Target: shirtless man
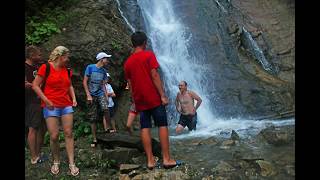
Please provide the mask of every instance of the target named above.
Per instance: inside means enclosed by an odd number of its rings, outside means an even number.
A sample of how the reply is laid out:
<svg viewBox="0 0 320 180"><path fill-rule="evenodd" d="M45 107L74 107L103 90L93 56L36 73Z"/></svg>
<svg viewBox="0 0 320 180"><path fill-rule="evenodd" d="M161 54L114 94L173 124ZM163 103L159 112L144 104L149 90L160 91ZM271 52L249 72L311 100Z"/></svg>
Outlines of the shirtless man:
<svg viewBox="0 0 320 180"><path fill-rule="evenodd" d="M177 93L176 99L175 103L177 111L181 114L180 119L176 128L176 132L177 134L181 132L185 127L186 126L188 127L189 131L194 130L196 130L197 116L196 110L197 110L202 102L202 100L195 92L188 90L187 89L187 85L186 81L181 81L179 84L179 88L180 92ZM197 101L196 106L194 106L195 102L195 100Z"/></svg>

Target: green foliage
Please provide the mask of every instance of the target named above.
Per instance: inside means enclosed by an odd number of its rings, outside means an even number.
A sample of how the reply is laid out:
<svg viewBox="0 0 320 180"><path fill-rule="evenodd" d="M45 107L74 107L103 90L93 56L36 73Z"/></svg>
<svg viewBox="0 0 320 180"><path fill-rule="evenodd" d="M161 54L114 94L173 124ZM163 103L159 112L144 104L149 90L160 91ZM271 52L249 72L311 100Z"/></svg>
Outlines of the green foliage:
<svg viewBox="0 0 320 180"><path fill-rule="evenodd" d="M61 142L65 140L64 132L60 131L59 134L59 142Z"/></svg>
<svg viewBox="0 0 320 180"><path fill-rule="evenodd" d="M61 32L57 25L57 24L54 23L49 21L39 22L37 22L33 20L31 20L27 25L30 30L26 34L26 38L25 40L27 44L38 44L48 40L49 37L54 34L59 33Z"/></svg>
<svg viewBox="0 0 320 180"><path fill-rule="evenodd" d="M58 7L52 8L44 7L44 8L37 13L37 14L30 17L26 17L26 27L25 40L26 44L30 45L31 44L36 45L45 42L53 35L61 32L60 28L68 21L71 15L66 12L62 7L56 6Z"/></svg>
<svg viewBox="0 0 320 180"><path fill-rule="evenodd" d="M91 134L91 128L89 123L87 122L80 122L82 123L78 123L77 126L74 126L74 138L76 139L82 136L88 135Z"/></svg>
<svg viewBox="0 0 320 180"><path fill-rule="evenodd" d="M114 50L118 50L122 49L122 46L118 43L114 41L113 42L112 40L111 45Z"/></svg>
<svg viewBox="0 0 320 180"><path fill-rule="evenodd" d="M86 112L80 110L76 110L74 114L74 125L73 130L74 138L76 139L83 136L90 135L91 133L91 127L89 122L87 121L86 120Z"/></svg>
<svg viewBox="0 0 320 180"><path fill-rule="evenodd" d="M100 159L102 160L97 161L97 166L102 169L106 169L111 167L111 161Z"/></svg>
<svg viewBox="0 0 320 180"><path fill-rule="evenodd" d="M48 130L45 134L44 140L44 144L47 145L50 143L50 136Z"/></svg>

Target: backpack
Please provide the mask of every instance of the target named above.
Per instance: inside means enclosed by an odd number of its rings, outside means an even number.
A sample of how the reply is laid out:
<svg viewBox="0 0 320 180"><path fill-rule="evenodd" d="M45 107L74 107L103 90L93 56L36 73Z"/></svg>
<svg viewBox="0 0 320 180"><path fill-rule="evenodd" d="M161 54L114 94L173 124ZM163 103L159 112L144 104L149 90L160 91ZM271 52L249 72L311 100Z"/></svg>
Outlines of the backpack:
<svg viewBox="0 0 320 180"><path fill-rule="evenodd" d="M50 73L50 66L49 62L47 62L45 63L46 67L46 71L45 74L44 81L41 87L41 88L43 92L46 84L46 81ZM70 78L70 73L71 69L69 68L67 68L68 74L69 80Z"/></svg>

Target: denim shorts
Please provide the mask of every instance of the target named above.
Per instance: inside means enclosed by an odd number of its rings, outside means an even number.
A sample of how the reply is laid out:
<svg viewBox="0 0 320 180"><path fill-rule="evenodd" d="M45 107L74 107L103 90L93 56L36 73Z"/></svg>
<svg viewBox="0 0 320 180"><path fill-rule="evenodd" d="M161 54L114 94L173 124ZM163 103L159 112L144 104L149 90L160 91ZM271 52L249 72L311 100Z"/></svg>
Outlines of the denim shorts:
<svg viewBox="0 0 320 180"><path fill-rule="evenodd" d="M164 126L168 126L166 113L165 106L161 105L151 109L142 111L141 113L140 111L140 119L141 129L146 128L151 128L152 126L151 117L153 118L155 126L159 126L157 127Z"/></svg>
<svg viewBox="0 0 320 180"><path fill-rule="evenodd" d="M44 118L47 119L49 117L60 117L66 114L69 114L74 112L72 106L68 106L63 108L56 108L55 106L53 110L51 110L46 107L43 108L43 110Z"/></svg>

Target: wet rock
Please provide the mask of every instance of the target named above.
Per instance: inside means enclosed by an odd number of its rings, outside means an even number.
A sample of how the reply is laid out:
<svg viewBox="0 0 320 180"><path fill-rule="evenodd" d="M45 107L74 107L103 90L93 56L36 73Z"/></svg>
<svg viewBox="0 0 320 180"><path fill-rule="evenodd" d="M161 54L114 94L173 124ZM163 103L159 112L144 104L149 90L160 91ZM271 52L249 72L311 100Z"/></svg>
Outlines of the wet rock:
<svg viewBox="0 0 320 180"><path fill-rule="evenodd" d="M132 162L136 164L144 164L146 161L146 156L144 155L136 157L134 157L132 158Z"/></svg>
<svg viewBox="0 0 320 180"><path fill-rule="evenodd" d="M271 176L276 174L275 170L273 166L270 162L262 160L257 160L256 163L258 164L260 168L260 172L261 176Z"/></svg>
<svg viewBox="0 0 320 180"><path fill-rule="evenodd" d="M223 161L221 161L216 167L212 169L213 172L217 174L222 174L233 171L236 169L228 163Z"/></svg>
<svg viewBox="0 0 320 180"><path fill-rule="evenodd" d="M120 180L129 180L132 179L128 176L130 175L124 174L120 174L119 179Z"/></svg>
<svg viewBox="0 0 320 180"><path fill-rule="evenodd" d="M239 135L233 130L232 131L231 136L231 140L237 141L235 140L239 141L240 139Z"/></svg>
<svg viewBox="0 0 320 180"><path fill-rule="evenodd" d="M232 155L233 159L239 159L243 157L243 156L240 151L236 151L232 152Z"/></svg>
<svg viewBox="0 0 320 180"><path fill-rule="evenodd" d="M239 28L238 24L234 23L228 26L228 32L229 34L233 34L237 32L239 29Z"/></svg>
<svg viewBox="0 0 320 180"><path fill-rule="evenodd" d="M128 21L136 30L140 30L145 31L145 26L141 10L137 2L137 0L120 0L120 7L124 15L127 19Z"/></svg>
<svg viewBox="0 0 320 180"><path fill-rule="evenodd" d="M104 149L103 151L102 158L105 158L114 160L119 163L130 163L132 159L132 158L137 157L142 155L143 154L136 149L128 148L118 147L114 149Z"/></svg>
<svg viewBox="0 0 320 180"><path fill-rule="evenodd" d="M129 164L121 164L120 167L120 173L125 174L126 174L134 170L139 168L140 166L141 165Z"/></svg>
<svg viewBox="0 0 320 180"><path fill-rule="evenodd" d="M201 145L202 144L202 140L200 139L196 139L192 140L192 141L190 145L195 146Z"/></svg>
<svg viewBox="0 0 320 180"><path fill-rule="evenodd" d="M193 144L196 145L214 145L218 144L218 140L216 138L212 137L202 140L197 140L193 141Z"/></svg>
<svg viewBox="0 0 320 180"><path fill-rule="evenodd" d="M234 146L235 145L235 141L233 140L225 140L227 141L223 141L221 147L228 146Z"/></svg>
<svg viewBox="0 0 320 180"><path fill-rule="evenodd" d="M253 38L257 38L258 36L262 34L262 32L258 30L254 31L251 32Z"/></svg>
<svg viewBox="0 0 320 180"><path fill-rule="evenodd" d="M286 126L278 127L272 126L262 130L258 135L258 137L262 137L270 144L272 144L278 146L285 145L291 143L295 141L295 130L294 126L289 125L291 126Z"/></svg>
<svg viewBox="0 0 320 180"><path fill-rule="evenodd" d="M144 150L142 142L140 136L131 136L127 134L117 133L112 133L108 134L104 133L102 134L97 134L97 138L100 143L105 147L111 149L115 147L120 147L135 148L141 152L144 152ZM153 138L152 139L152 146L153 154L159 157L161 156L161 147L159 141Z"/></svg>

